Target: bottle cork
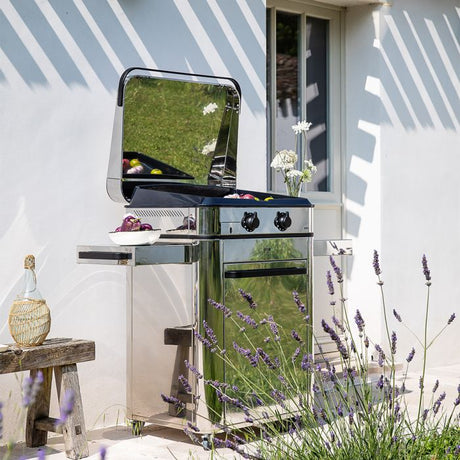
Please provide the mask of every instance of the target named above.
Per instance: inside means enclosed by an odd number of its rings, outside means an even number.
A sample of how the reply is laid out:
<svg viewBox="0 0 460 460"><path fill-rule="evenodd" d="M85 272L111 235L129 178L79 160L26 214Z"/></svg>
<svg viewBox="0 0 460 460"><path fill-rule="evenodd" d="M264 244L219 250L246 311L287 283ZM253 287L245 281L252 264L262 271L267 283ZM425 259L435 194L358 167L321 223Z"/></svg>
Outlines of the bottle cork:
<svg viewBox="0 0 460 460"><path fill-rule="evenodd" d="M35 268L35 259L34 255L27 255L24 260L24 268L26 269L30 269L34 270Z"/></svg>

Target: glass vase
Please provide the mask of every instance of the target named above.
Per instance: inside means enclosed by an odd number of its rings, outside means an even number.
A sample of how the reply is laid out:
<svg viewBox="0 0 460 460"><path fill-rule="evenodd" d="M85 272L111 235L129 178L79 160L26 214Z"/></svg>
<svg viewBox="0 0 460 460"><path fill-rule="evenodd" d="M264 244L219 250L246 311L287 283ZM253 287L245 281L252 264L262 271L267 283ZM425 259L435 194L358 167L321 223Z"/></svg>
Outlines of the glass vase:
<svg viewBox="0 0 460 460"><path fill-rule="evenodd" d="M302 182L290 179L287 179L285 182L287 194L292 197L299 197L301 193L302 187Z"/></svg>

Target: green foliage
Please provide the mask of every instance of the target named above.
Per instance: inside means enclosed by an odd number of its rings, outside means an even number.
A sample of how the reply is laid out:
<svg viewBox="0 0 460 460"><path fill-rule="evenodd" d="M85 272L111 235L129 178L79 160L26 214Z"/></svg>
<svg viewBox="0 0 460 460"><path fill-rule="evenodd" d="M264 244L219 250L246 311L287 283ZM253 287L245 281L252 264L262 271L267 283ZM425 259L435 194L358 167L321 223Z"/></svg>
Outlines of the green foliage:
<svg viewBox="0 0 460 460"><path fill-rule="evenodd" d="M404 371L402 385L396 385L396 370L394 358L397 336L389 331L378 253L374 253L374 265L381 296L388 343L380 345L373 343L367 335L364 321L358 311L352 324L348 318L346 301L343 294L342 273L331 258L332 267L337 277L338 289L337 300L331 295L331 310L339 308L345 313L342 324L334 316L329 324L323 320L323 327L337 346L340 359L333 363L324 355L315 360L311 354L311 322L299 302L299 296L289 307L284 302L282 308L276 311L277 302L254 307L253 296L246 291L240 292L242 299L229 298L233 315L226 317L228 336L226 340L237 342L236 350L223 352L221 345L216 344L215 358L223 361L226 370L224 382L204 382L213 389L225 407L222 420L227 437L225 441L215 436L213 440L214 447L230 447L247 458L260 459L304 459L309 458L332 459L425 459L460 458L460 437L458 407L460 403L460 385L454 403L448 410L441 393L436 401L424 406L424 390L421 386L418 412L415 418L407 409L405 384L408 368ZM370 354L378 354L380 367L378 375L370 374ZM425 338L418 341L422 348L424 361L422 379L425 375L426 350L434 343L428 341L425 329ZM427 291L426 316L428 312L431 277L424 258L424 270ZM232 431L244 421L248 426L245 439L241 439ZM247 324L247 313L258 327ZM300 341L291 333L291 328L299 332ZM456 315L452 315L446 325L451 324ZM230 291L236 296L237 289L235 285ZM244 301L251 307L241 308ZM328 277L328 285L333 283Z"/></svg>

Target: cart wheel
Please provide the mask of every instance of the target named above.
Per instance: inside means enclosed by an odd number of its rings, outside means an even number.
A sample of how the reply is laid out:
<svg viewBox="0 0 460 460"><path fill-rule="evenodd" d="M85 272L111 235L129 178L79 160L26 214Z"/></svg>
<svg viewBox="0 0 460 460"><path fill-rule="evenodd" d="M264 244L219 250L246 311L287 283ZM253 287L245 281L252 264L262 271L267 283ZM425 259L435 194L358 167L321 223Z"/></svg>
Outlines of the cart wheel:
<svg viewBox="0 0 460 460"><path fill-rule="evenodd" d="M142 430L145 425L145 423L144 421L136 420L130 420L129 419L128 424L131 428L132 435L137 436L138 436L141 434Z"/></svg>

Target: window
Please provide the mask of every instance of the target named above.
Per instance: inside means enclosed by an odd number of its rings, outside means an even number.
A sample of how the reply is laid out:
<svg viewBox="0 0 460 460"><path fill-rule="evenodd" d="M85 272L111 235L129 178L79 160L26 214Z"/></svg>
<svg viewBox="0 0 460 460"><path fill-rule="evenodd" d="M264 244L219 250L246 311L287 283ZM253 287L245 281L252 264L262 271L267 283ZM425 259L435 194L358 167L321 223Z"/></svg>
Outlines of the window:
<svg viewBox="0 0 460 460"><path fill-rule="evenodd" d="M267 107L269 164L277 150L288 149L295 150L295 137L291 128L298 120L306 120L312 123L307 139L307 147L299 150L305 153L306 158L299 158L299 168L305 159L311 159L318 169L313 181L307 185L307 191L326 193L338 196L340 192L340 175L339 171L340 143L340 11L325 9L296 4L291 5L288 1L273 1L274 7L267 9ZM276 192L284 192L282 177L270 168L269 177L269 188Z"/></svg>

